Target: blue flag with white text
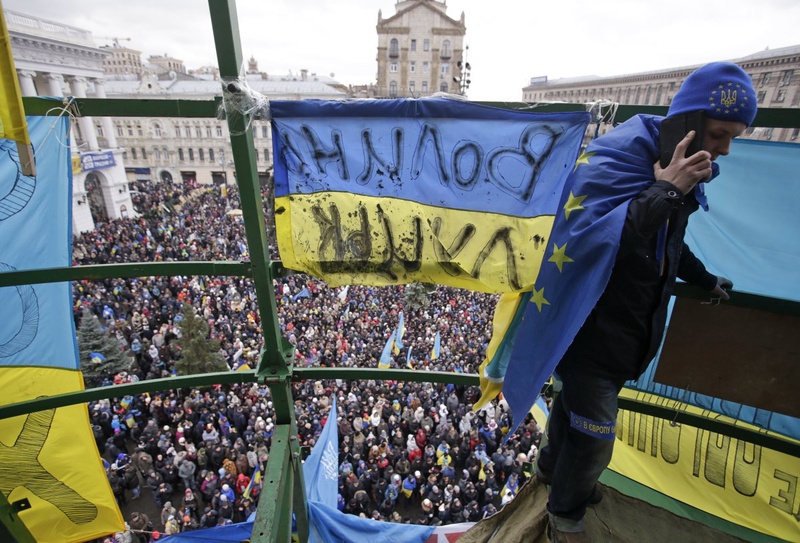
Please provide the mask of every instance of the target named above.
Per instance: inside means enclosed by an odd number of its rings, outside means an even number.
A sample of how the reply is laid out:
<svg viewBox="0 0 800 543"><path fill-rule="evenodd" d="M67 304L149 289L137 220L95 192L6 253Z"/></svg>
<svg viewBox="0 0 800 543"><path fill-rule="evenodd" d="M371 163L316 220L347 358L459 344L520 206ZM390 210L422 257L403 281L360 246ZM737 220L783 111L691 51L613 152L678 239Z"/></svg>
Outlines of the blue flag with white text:
<svg viewBox="0 0 800 543"><path fill-rule="evenodd" d="M308 501L321 503L335 508L337 503L338 485L338 436L336 398L334 394L331 409L324 427L317 441L303 465L306 496Z"/></svg>

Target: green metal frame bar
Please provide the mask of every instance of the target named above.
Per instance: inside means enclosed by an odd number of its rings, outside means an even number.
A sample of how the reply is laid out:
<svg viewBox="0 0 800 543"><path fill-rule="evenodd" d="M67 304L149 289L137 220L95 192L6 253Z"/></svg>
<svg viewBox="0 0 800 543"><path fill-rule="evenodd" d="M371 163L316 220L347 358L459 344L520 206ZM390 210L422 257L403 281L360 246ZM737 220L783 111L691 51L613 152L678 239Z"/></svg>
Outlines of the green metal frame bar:
<svg viewBox="0 0 800 543"><path fill-rule="evenodd" d="M100 265L6 272L0 273L0 287L53 282L127 277L197 275L249 277L254 281L265 342L256 370L172 377L63 394L0 407L0 420L41 410L138 393L222 384L256 382L269 386L276 412L276 427L252 538L256 542L290 541L293 512L301 542L308 539L308 516L291 388L293 382L311 379L389 380L477 385L479 381L475 374L368 368L293 368L293 347L280 335L272 279L291 273L278 262L270 261L252 135L242 115L227 119L251 262L208 261ZM70 112L75 116L216 118L224 98L217 97L210 100L75 99L70 104ZM620 398L621 408L694 426L800 457L800 444L731 424L635 400ZM234 0L208 0L221 77L225 81L236 79L242 66L241 44ZM10 504L0 495L0 539L27 543L35 541L17 515L19 504ZM800 316L800 303L733 292L729 304ZM753 126L792 128L800 126L800 109L761 108ZM546 112L585 111L585 104L531 104L520 102L482 102L495 107ZM27 96L23 101L27 115L58 115L65 101ZM619 105L614 122L622 122L639 113L666 115L667 107ZM681 284L675 294L696 299L708 299L708 294Z"/></svg>

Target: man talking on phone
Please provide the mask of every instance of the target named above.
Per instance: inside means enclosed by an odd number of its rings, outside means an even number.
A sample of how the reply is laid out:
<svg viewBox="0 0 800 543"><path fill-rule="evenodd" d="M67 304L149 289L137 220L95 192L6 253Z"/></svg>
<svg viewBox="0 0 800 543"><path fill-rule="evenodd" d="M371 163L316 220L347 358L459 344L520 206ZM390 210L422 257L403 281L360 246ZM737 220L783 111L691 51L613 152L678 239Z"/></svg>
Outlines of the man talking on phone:
<svg viewBox="0 0 800 543"><path fill-rule="evenodd" d="M732 139L742 134L755 118L757 102L750 76L735 63L717 62L703 66L687 77L671 104L666 118L697 112L704 112L704 135L691 130L676 146L667 166L660 165L659 129L663 118L639 114L591 143L573 173L573 185L605 191L599 205L608 205L611 212L619 213L621 225L611 235L615 251L607 283L555 370L563 386L552 406L548 429L548 441L537 458L537 480L550 486L548 505L551 538L555 543L588 542L583 520L587 507L601 498L596 482L612 458L617 414L617 397L625 381L639 377L655 355L662 340L670 297L677 278L697 285L727 301L731 280L710 274L683 241L689 217L700 207L708 210L703 185L718 176L717 157L728 154ZM702 149L685 157L693 138L702 138Z"/></svg>

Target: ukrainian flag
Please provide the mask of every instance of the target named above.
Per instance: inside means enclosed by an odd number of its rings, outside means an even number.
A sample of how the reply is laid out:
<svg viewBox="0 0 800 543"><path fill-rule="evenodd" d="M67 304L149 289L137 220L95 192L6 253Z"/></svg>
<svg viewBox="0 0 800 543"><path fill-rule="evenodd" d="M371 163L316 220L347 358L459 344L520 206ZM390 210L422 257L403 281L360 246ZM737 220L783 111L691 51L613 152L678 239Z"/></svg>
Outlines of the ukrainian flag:
<svg viewBox="0 0 800 543"><path fill-rule="evenodd" d="M86 405L79 404L0 420L0 489L9 502L27 498L32 506L18 514L36 541L83 542L125 529L124 523L107 479L92 432ZM0 180L11 180L0 202L0 272L69 266L71 261L71 166L69 149L60 142L69 141L68 118L31 117L27 120L31 139L37 152L38 176L26 176L22 171L16 145L8 140L0 140ZM22 402L40 397L82 390L84 386L73 325L71 283L63 282L0 288L0 305L4 309L0 323L0 388L3 392L2 404Z"/></svg>
<svg viewBox="0 0 800 543"><path fill-rule="evenodd" d="M511 110L440 98L348 102L308 100L270 102L274 153L275 204L278 245L285 267L324 278L328 285L359 284L374 285L405 284L416 281L490 292L517 292L532 289L553 221L558 195L578 153L589 117L586 112L548 114Z"/></svg>

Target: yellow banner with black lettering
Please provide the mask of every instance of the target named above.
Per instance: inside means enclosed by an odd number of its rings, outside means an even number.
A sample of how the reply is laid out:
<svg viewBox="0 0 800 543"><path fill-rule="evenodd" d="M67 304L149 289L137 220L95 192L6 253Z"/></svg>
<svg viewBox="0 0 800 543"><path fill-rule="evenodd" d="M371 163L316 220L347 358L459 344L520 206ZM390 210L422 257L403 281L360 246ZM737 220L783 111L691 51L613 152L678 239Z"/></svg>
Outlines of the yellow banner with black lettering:
<svg viewBox="0 0 800 543"><path fill-rule="evenodd" d="M278 242L281 247L294 246L293 252L281 253L284 266L325 278L331 287L362 280L367 283L383 285L414 282L436 283L476 290L498 289L517 290L533 283L538 269L523 263L541 261L545 248L544 240L552 226L553 216L523 218L429 206L406 200L394 199L389 206L382 198L336 192L277 198L275 202Z"/></svg>
<svg viewBox="0 0 800 543"><path fill-rule="evenodd" d="M530 291L539 272L566 176L573 170L589 117L584 112L542 113L495 108L456 100L433 98L343 102L321 101L271 101L274 158L275 213L280 255L285 267L321 277L330 285L355 284L381 285L426 282L489 292Z"/></svg>
<svg viewBox="0 0 800 543"><path fill-rule="evenodd" d="M617 422L616 443L610 469L674 499L733 523L779 539L796 542L800 541L800 484L800 458L795 457L712 432L638 413L620 410ZM647 402L662 404L665 398L624 388L620 396ZM682 404L681 409L695 414L712 416L717 419L727 417Z"/></svg>
<svg viewBox="0 0 800 543"><path fill-rule="evenodd" d="M19 512L20 517L36 540L41 543L81 542L123 530L124 522L105 474L92 432L86 404L41 411L0 421L0 488L10 503L27 497L32 508ZM0 388L3 392L3 403L13 403L84 389L81 371L58 368L2 367L0 371Z"/></svg>

